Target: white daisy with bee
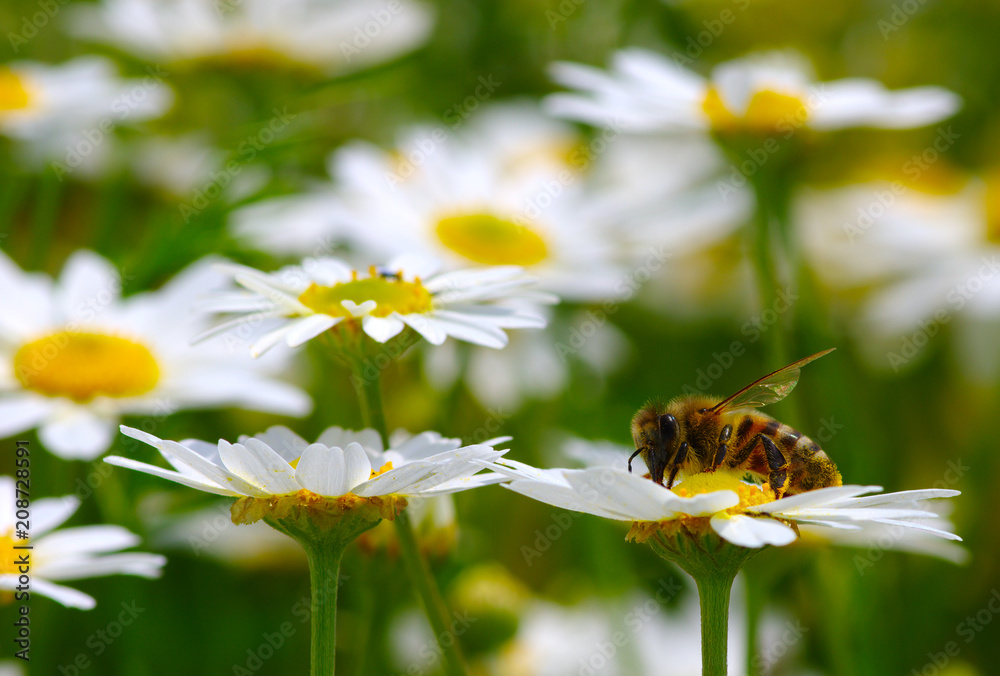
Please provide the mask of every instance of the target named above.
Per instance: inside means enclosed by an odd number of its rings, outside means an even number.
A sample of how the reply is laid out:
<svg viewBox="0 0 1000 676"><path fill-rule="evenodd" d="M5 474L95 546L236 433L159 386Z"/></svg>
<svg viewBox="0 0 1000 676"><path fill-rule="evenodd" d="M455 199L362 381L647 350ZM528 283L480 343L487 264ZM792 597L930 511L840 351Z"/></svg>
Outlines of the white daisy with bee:
<svg viewBox="0 0 1000 676"><path fill-rule="evenodd" d="M313 403L303 390L276 377L289 369L289 355L274 354L272 359L256 362L221 345L190 346L191 336L208 327L206 318L191 310L198 295L224 282L208 260L192 264L159 289L122 298L122 289L128 289L131 277L96 254L82 249L71 255L57 280L42 273L22 271L13 261L0 253L0 309L0 436L10 436L35 428L45 449L65 459L92 460L110 447L121 416L134 415L158 419L182 409L231 407L296 416L308 414Z"/></svg>
<svg viewBox="0 0 1000 676"><path fill-rule="evenodd" d="M546 319L532 304L557 302L556 297L530 290L534 280L517 267L507 266L435 274L437 262L417 256L402 256L383 266L359 270L332 256L314 259L270 273L239 265L221 266L242 289L221 291L204 300L201 309L232 316L203 334L202 338L247 327L253 332L248 351L257 358L282 343L295 348L332 330L348 344L361 335L377 343L384 343L410 328L431 345L440 345L449 337L497 349L507 344L506 328L544 328Z"/></svg>
<svg viewBox="0 0 1000 676"><path fill-rule="evenodd" d="M951 504L940 499L958 496L957 491L936 488L878 495L878 486L852 486L846 490L822 489L800 493L801 500L786 498L772 502L766 509L747 510L746 515L760 518L768 514L797 530L797 541L804 545L828 545L895 550L932 556L960 564L968 559L968 551L958 544L954 523L947 517ZM647 491L646 484L652 484L648 473L629 471L628 457L633 453L632 447L605 440L587 440L563 435L565 439L555 443L565 457L574 461L575 466L565 470L532 470L509 459L502 461L521 478L534 477L567 487L565 471L575 475L576 510L595 514L599 512L580 507L584 491L593 494L601 482L618 483L622 474L641 479L640 491ZM734 491L740 500L757 501L761 496L775 498L773 491L738 472L682 474L673 494L684 498L715 490ZM737 526L729 525L729 536L720 532L728 541L745 546L760 546L778 542L767 542L768 533L790 535L770 524L738 519ZM700 505L678 501L674 518L680 523L697 517L711 519L718 514L710 509L700 514ZM521 485L516 492L546 494L546 498L535 498L551 504L557 490ZM723 519L738 515L738 507L725 507L716 523L721 527L728 523ZM870 508L902 509L897 512L836 511L848 508ZM589 477L593 489L582 488L585 476ZM748 545L736 541L740 538L762 544ZM603 511L599 515L624 521ZM680 490L689 477L688 487ZM564 492L567 500L572 492ZM675 496L665 496L670 502Z"/></svg>

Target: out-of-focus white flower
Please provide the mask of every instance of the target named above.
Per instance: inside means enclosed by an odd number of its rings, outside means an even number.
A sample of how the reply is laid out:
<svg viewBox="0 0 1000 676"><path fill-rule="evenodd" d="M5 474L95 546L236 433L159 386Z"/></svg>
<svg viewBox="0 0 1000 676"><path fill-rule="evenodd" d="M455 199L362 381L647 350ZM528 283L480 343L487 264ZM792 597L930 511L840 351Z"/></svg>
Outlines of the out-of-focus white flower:
<svg viewBox="0 0 1000 676"><path fill-rule="evenodd" d="M958 359L969 377L990 382L1000 370L1000 346L993 338L1000 323L1000 218L997 181L991 179L969 178L936 166L933 177L923 175L919 181L887 180L825 190L806 190L796 202L795 217L805 251L814 273L851 313L850 320L860 347L873 365L897 371L920 358L929 342L948 328L953 335Z"/></svg>
<svg viewBox="0 0 1000 676"><path fill-rule="evenodd" d="M16 560L26 553L31 556L29 593L47 596L66 606L81 609L92 609L97 603L91 596L55 582L119 574L134 575L149 578L159 577L166 560L163 556L145 553L118 551L138 545L140 538L121 526L99 525L56 530L78 509L80 502L73 496L32 500L30 540L16 538L15 499L16 495L14 478L5 476L0 479L0 590L12 591L22 584L19 580L21 572ZM14 548L30 544L31 550Z"/></svg>
<svg viewBox="0 0 1000 676"><path fill-rule="evenodd" d="M697 594L689 593L676 602L683 588L677 580L665 576L654 592L637 591L612 602L589 601L573 605L565 605L534 599L526 602L518 620L516 635L497 650L476 660L477 672L489 676L564 676L568 674L611 676L638 674L645 676L695 676L702 673L700 645L700 612ZM413 666L417 673L428 673L421 661L414 659L422 647L433 643L432 632L421 614L413 610L396 617L390 627L394 665L401 672ZM791 643L802 638L802 628L774 612L766 611L761 619L757 657L762 668L768 669L797 651ZM744 674L743 667L747 663L746 616L742 578L737 578L729 610L728 674ZM780 643L780 653L772 648Z"/></svg>
<svg viewBox="0 0 1000 676"><path fill-rule="evenodd" d="M170 514L170 505L175 494L162 491L141 500L138 509L150 531L149 543L159 549L173 549L198 557L204 556L237 567L251 569L274 570L292 569L303 570L307 568L307 559L304 551L298 543L263 523L233 524L229 502L222 501L190 513Z"/></svg>
<svg viewBox="0 0 1000 676"><path fill-rule="evenodd" d="M456 379L464 377L465 384L480 403L489 408L499 411L516 409L529 400L545 400L556 396L564 391L569 382L571 365L576 362L588 369L597 381L610 375L626 360L630 346L627 337L605 317L592 311L577 311L568 320L556 318L549 312L549 328L545 331L520 332L511 335L510 341L502 352L458 344L453 342L423 353L423 374L434 387L445 390L455 385Z"/></svg>
<svg viewBox="0 0 1000 676"><path fill-rule="evenodd" d="M364 142L352 142L335 153L328 164L335 183L331 191L252 206L235 215L236 232L265 248L276 246L280 237L298 249L317 246L324 238L350 242L372 259L384 259L405 253L417 253L441 259L446 271L481 266L520 265L538 280L539 288L572 300L600 300L622 294L617 287L625 275L621 263L628 257L613 232L623 229L621 203L606 200L599 187L586 184L585 169L595 160L581 137L563 123L544 118L536 109L519 106L499 106L479 114L458 132L429 127L406 130L397 150L388 151Z"/></svg>
<svg viewBox="0 0 1000 676"><path fill-rule="evenodd" d="M158 117L166 112L173 101L173 92L163 82L163 75L153 70L144 79L121 79L111 60L87 55L58 65L50 65L29 61L11 62L0 67L0 133L19 141L27 160L34 163L57 160L56 170L62 175L81 169L83 173L100 171L110 161L114 127Z"/></svg>
<svg viewBox="0 0 1000 676"><path fill-rule="evenodd" d="M244 165L230 159L226 151L210 146L203 137L192 134L175 138L158 136L140 139L132 144L129 154L133 171L139 181L174 198L195 199L200 191L209 200L217 190L230 202L244 198L263 187L270 177L270 171L261 164Z"/></svg>
<svg viewBox="0 0 1000 676"><path fill-rule="evenodd" d="M302 64L336 74L352 71L384 61L416 48L427 39L433 24L431 12L421 3L404 0L370 3L359 0L332 3L321 0L284 0L278 3L267 0L105 0L92 7L76 8L71 26L75 34L113 45L153 62L175 62L193 60L216 60L250 66L287 63Z"/></svg>
<svg viewBox="0 0 1000 676"><path fill-rule="evenodd" d="M205 260L191 265L159 290L121 299L121 292L129 279L97 254L80 250L68 259L58 280L39 273L26 273L0 252L0 408L0 437L37 427L44 447L65 459L92 459L110 447L120 416L130 414L163 416L180 409L230 406L291 415L305 415L312 407L307 393L274 377L288 368L287 355L256 363L222 344L191 347L190 338L209 324L191 308L198 296L225 280L212 268L217 261Z"/></svg>
<svg viewBox="0 0 1000 676"><path fill-rule="evenodd" d="M552 69L556 81L578 91L550 96L549 109L556 115L598 124L610 118L619 119L633 131L675 131L706 130L790 134L803 125L822 131L861 126L889 128L921 127L953 115L962 103L957 95L936 86L890 91L875 80L858 78L816 83L808 62L801 55L791 52L770 52L754 54L718 65L707 79L656 53L633 47L614 54L610 72L578 64L557 62Z"/></svg>
<svg viewBox="0 0 1000 676"><path fill-rule="evenodd" d="M24 672L21 666L14 662L5 662L0 663L0 676L24 676Z"/></svg>
<svg viewBox="0 0 1000 676"><path fill-rule="evenodd" d="M366 336L382 344L410 327L433 345L441 345L449 336L493 348L502 348L508 340L503 328L544 328L546 319L525 299L550 303L558 300L546 294L534 294L524 288L535 282L514 265L436 274L436 262L416 256L400 256L381 270L373 266L363 274L335 258L306 259L300 266L290 266L271 274L246 267L230 265L225 268L246 291L222 292L207 300L203 308L212 311L237 315L202 335L220 333L241 325L258 325L266 321L278 325L253 342L249 351L257 357L281 342L295 348L337 326L359 324ZM520 300L516 306L504 304Z"/></svg>

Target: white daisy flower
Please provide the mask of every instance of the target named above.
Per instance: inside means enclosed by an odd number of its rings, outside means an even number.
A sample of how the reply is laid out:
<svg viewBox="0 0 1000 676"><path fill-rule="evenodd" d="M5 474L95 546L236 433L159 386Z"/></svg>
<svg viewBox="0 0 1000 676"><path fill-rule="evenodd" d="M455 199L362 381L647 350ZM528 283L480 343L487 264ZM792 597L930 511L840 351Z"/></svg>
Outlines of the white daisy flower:
<svg viewBox="0 0 1000 676"><path fill-rule="evenodd" d="M797 526L804 525L853 531L876 524L909 528L950 540L962 540L957 535L924 522L939 516L922 504L925 500L958 496L958 490L930 489L859 497L882 489L877 486L842 486L819 489L775 500L769 488L745 482L728 472L700 473L687 476L671 490L642 477L608 466L580 470L538 469L507 459L488 467L511 478L508 488L534 499L563 508L633 523L628 538L642 542L662 531L678 528L712 528L721 538L741 547L758 548L768 545L784 546L798 540Z"/></svg>
<svg viewBox="0 0 1000 676"><path fill-rule="evenodd" d="M32 500L30 540L15 539L15 483L12 477L4 476L0 478L0 547L3 557L0 561L0 590L14 591L20 584L17 560L26 553L30 558L30 593L44 595L68 607L91 610L97 604L94 598L82 592L56 583L64 581L118 574L134 575L149 578L158 578L166 561L163 556L145 553L118 551L138 545L140 538L123 527L110 525L97 525L57 530L78 508L81 502L73 496ZM23 545L31 546L30 550L14 548Z"/></svg>
<svg viewBox="0 0 1000 676"><path fill-rule="evenodd" d="M953 115L962 104L958 96L940 87L919 87L891 92L875 80L858 78L816 83L807 60L793 52L770 52L750 55L717 66L707 79L677 64L665 56L639 48L622 49L613 56L610 72L578 64L557 62L551 71L557 82L578 91L553 95L548 101L550 111L559 116L598 124L610 117L619 118L632 131L738 131L790 134L801 125L822 131L852 127L905 128L925 126Z"/></svg>
<svg viewBox="0 0 1000 676"><path fill-rule="evenodd" d="M235 525L231 519L229 503L224 500L190 514L172 515L166 513L174 500L174 494L165 492L152 495L140 505L139 511L149 515L146 519L151 534L150 542L158 546L185 549L197 556L205 555L235 566L264 569L302 568L307 563L303 550L296 542L263 523ZM431 556L444 556L454 548L458 533L454 501L452 494L439 494L424 498L412 497L407 498L407 510L420 549ZM383 552L398 553L398 542L394 524L383 522L359 536L357 542L362 551L369 553ZM374 466L385 463L378 456L382 448L381 440L370 434L351 434L368 450ZM271 438L282 438L294 441L296 448L308 443L284 427L273 427L266 434ZM400 430L393 434L390 441L390 448L402 448L414 436ZM447 440L454 447L461 446L459 439Z"/></svg>
<svg viewBox="0 0 1000 676"><path fill-rule="evenodd" d="M439 345L450 337L498 349L508 342L504 328L544 328L545 318L524 302L556 302L552 296L524 290L534 282L514 266L500 266L487 269L434 274L436 263L414 256L401 256L380 270L373 266L363 274L335 258L306 259L300 266L290 266L272 274L239 265L224 266L246 292L222 292L205 302L203 309L238 315L205 333L205 337L242 325L278 324L254 341L249 350L256 358L282 342L294 348L337 326L349 331L359 323L366 336L383 344L409 327L433 345ZM504 305L519 300L519 305Z"/></svg>
<svg viewBox="0 0 1000 676"><path fill-rule="evenodd" d="M27 61L11 62L0 67L0 134L19 140L28 160L34 162L58 160L57 170L64 174L80 168L93 173L106 165L110 158L112 127L158 117L167 112L173 101L173 93L163 82L164 74L153 70L143 79L121 79L111 60L86 55L56 66Z"/></svg>
<svg viewBox="0 0 1000 676"><path fill-rule="evenodd" d="M180 409L229 406L299 416L309 413L312 403L304 391L273 377L288 368L287 354L258 364L222 345L191 347L189 338L208 324L190 308L200 292L218 285L224 279L213 270L213 261L194 263L159 290L121 299L121 291L130 279L93 252L77 251L68 259L58 280L39 273L25 273L0 252L0 369L0 436L4 437L37 427L40 440L49 451L66 459L93 459L109 448L121 415L164 416Z"/></svg>
<svg viewBox="0 0 1000 676"><path fill-rule="evenodd" d="M137 429L121 426L123 434L156 448L175 470L170 470L120 456L109 456L105 460L111 464L137 470L207 492L226 496L260 498L288 497L294 500L311 496L355 499L426 497L447 494L499 482L504 478L492 473L476 474L482 470L481 462L492 462L502 457L506 450L495 450L489 443L500 443L510 438L499 438L486 443L462 447L460 440L445 438L435 432L423 432L385 451L377 432L371 429L355 431L332 427L323 432L315 443L309 443L285 427L273 427L253 437L242 436L236 444L221 440L216 445L198 440L166 441Z"/></svg>
<svg viewBox="0 0 1000 676"><path fill-rule="evenodd" d="M618 130L608 129L589 144L566 124L545 118L533 106L498 106L480 113L457 132L428 127L406 130L397 150L386 150L364 142L352 142L336 152L328 162L334 185L302 196L255 204L234 215L234 231L262 248L309 253L322 241L348 242L372 259L384 259L410 252L441 259L446 270L485 266L518 265L538 279L539 288L571 300L601 300L619 296L630 252L618 242L627 199L618 199L587 179L588 168L605 149L614 145Z"/></svg>
<svg viewBox="0 0 1000 676"><path fill-rule="evenodd" d="M331 3L320 0L284 0L279 3L262 0L104 0L93 7L76 8L71 26L77 35L114 45L128 52L156 63L213 60L250 66L289 63L317 68L329 73L340 74L385 61L418 47L429 35L433 22L431 14L424 5L410 0L392 0L370 3L359 0Z"/></svg>

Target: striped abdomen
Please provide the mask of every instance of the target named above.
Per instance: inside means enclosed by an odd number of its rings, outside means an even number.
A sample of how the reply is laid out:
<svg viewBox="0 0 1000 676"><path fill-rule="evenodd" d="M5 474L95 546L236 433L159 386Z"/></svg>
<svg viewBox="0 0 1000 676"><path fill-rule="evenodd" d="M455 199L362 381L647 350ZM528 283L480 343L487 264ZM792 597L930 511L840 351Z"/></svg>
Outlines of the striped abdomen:
<svg viewBox="0 0 1000 676"><path fill-rule="evenodd" d="M834 464L817 443L797 430L763 413L756 412L737 414L732 421L733 436L727 461L730 467L741 467L765 478L769 475L769 465L762 446L757 439L759 434L772 440L786 461L787 481L786 494L793 494L822 487L840 485L841 481L839 472Z"/></svg>

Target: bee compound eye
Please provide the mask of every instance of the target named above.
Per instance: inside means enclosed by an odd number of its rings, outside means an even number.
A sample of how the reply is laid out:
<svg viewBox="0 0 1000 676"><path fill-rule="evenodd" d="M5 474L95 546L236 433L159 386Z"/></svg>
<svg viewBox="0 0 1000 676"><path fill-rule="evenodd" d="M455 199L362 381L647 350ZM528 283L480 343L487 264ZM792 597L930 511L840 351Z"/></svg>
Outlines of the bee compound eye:
<svg viewBox="0 0 1000 676"><path fill-rule="evenodd" d="M676 418L670 414L664 414L659 417L659 427L661 443L667 444L672 443L678 433L678 424Z"/></svg>
<svg viewBox="0 0 1000 676"><path fill-rule="evenodd" d="M708 411L710 409L706 408L701 408L696 411L699 413L704 413Z"/></svg>

